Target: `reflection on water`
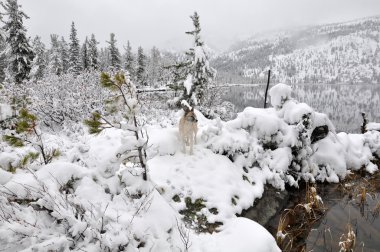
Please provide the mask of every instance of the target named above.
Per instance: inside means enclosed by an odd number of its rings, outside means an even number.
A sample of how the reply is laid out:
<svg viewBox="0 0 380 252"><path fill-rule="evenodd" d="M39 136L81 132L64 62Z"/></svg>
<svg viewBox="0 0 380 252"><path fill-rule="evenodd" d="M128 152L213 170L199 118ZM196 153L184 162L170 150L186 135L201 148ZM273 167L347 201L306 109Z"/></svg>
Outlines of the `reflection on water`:
<svg viewBox="0 0 380 252"><path fill-rule="evenodd" d="M380 206L380 172L376 176L368 180L360 178L353 181L340 184L318 184L317 189L319 195L320 195L327 210L325 214L318 222L314 224L311 231L305 235L306 239L299 240L293 247L291 251L297 252L302 251L324 252L329 251L334 252L339 251L339 245L340 237L347 232L347 224L350 223L356 236L356 244L355 251L360 251L371 252L380 251L380 220L379 216ZM293 189L289 191L289 200L283 209L293 209L297 204L305 202L305 188ZM281 214L281 211L264 226L271 232L273 236L276 236L277 228ZM366 200L361 204L360 196L358 194L362 188L366 188ZM343 185L354 184L353 189L349 190Z"/></svg>
<svg viewBox="0 0 380 252"><path fill-rule="evenodd" d="M370 121L376 121L380 122L380 85L360 85L342 84L338 85L328 84L303 84L301 85L292 85L294 98L301 102L305 102L317 111L327 114L335 126L338 132L342 131L354 133L359 132L362 121L361 112L366 112ZM246 106L257 107L263 107L265 92L265 85L243 85L235 86L225 87L225 94L223 98L231 102L235 105L236 112L241 112Z"/></svg>
<svg viewBox="0 0 380 252"><path fill-rule="evenodd" d="M380 220L379 216L380 176L378 175L370 182L376 188L372 194L367 193L365 202L360 203L360 198L356 197L350 198L346 193L339 193L338 185L325 186L321 188L320 194L324 200L325 206L328 206L328 211L318 226L310 232L306 242L308 251L312 250L313 252L326 251L339 251L339 243L341 235L347 232L346 227L349 222L352 226L356 236L356 247L355 251L380 251Z"/></svg>

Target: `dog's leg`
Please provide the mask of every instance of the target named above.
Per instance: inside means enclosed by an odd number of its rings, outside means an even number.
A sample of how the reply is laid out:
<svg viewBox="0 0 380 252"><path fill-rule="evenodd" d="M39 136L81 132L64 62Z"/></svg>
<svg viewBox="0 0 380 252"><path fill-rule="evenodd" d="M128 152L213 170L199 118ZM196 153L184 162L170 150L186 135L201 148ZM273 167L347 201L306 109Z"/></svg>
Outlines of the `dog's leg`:
<svg viewBox="0 0 380 252"><path fill-rule="evenodd" d="M191 136L189 137L190 143L190 155L193 155L193 150L194 140L193 136Z"/></svg>
<svg viewBox="0 0 380 252"><path fill-rule="evenodd" d="M182 151L185 155L186 153L186 137L184 134L181 140L183 141L181 141L182 143Z"/></svg>
<svg viewBox="0 0 380 252"><path fill-rule="evenodd" d="M194 143L197 144L197 138L196 140L197 135L197 131L198 131L197 125L195 125L194 130Z"/></svg>

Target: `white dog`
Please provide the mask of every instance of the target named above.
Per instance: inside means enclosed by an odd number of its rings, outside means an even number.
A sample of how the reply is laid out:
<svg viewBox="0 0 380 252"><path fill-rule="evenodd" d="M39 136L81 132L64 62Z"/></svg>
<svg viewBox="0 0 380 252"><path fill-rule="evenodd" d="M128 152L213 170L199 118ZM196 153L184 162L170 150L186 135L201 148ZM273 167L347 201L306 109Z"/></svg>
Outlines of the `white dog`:
<svg viewBox="0 0 380 252"><path fill-rule="evenodd" d="M190 154L193 154L193 146L195 142L196 144L196 137L198 129L197 124L197 118L194 112L194 108L190 108L192 109L185 109L185 113L181 118L179 122L179 134L180 140L182 144L183 151L186 155L186 146L190 145Z"/></svg>

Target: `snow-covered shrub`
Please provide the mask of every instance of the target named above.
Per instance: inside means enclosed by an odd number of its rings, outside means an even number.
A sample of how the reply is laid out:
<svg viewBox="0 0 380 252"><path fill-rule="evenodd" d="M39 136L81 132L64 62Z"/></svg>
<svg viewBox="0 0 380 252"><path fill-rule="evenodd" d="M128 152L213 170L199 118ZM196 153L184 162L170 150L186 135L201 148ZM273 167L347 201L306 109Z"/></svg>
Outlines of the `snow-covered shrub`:
<svg viewBox="0 0 380 252"><path fill-rule="evenodd" d="M99 176L95 170L68 163L59 162L44 166L35 173L16 174L13 178L0 189L0 246L7 251L19 251L24 249L31 251L121 251L151 251L179 251L181 244L177 228L178 222L176 214L162 198L151 183L143 181L141 176L133 176L133 169L126 169L118 175L114 174L113 178L107 182L117 190L106 190L100 185Z"/></svg>
<svg viewBox="0 0 380 252"><path fill-rule="evenodd" d="M50 127L69 125L81 122L90 115L93 110L98 110L102 111L103 107L103 100L108 97L108 93L99 86L99 72L84 72L76 76L70 73L61 75L57 75L53 74L44 76L41 80L35 81L29 81L19 84L14 84L10 83L5 86L3 92L8 104L13 104L12 100L22 101L21 107L26 107L30 111L37 116L44 126Z"/></svg>
<svg viewBox="0 0 380 252"><path fill-rule="evenodd" d="M144 133L138 120L140 105L137 94L137 90L133 82L129 79L129 75L125 76L124 73L117 73L112 77L107 73L102 73L100 82L103 87L109 89L114 94L107 102L104 114L98 111L94 111L90 119L85 120L85 124L89 127L90 134L98 134L108 128L115 128L122 129L128 132L122 140L123 144L118 153L117 157L120 161L139 166L143 171L143 176L144 180L147 180L147 156L146 151L148 140L147 132ZM110 171L111 175L115 171Z"/></svg>
<svg viewBox="0 0 380 252"><path fill-rule="evenodd" d="M42 133L38 125L39 124L36 116L32 114L25 109L21 109L18 116L15 126L15 129L11 130L5 130L5 134L3 136L3 140L7 142L11 146L16 148L23 147L27 145L31 146L34 150L34 151L28 153L20 160L19 166L23 167L40 157L42 163L47 164L51 162L53 158L59 157L60 153L58 149L51 146L47 146ZM14 172L14 167L12 167L11 171Z"/></svg>
<svg viewBox="0 0 380 252"><path fill-rule="evenodd" d="M251 178L251 174L255 167L261 169L265 173L269 172L267 181L276 187L284 188L285 182L295 186L300 179L313 182L317 180L322 181L337 182L346 176L349 169L355 170L365 167L368 172L372 172L378 168L370 161L378 156L380 152L380 135L375 130L362 135L347 134L341 133L337 135L334 127L326 115L315 111L306 104L298 102L291 97L291 88L284 84L278 84L270 90L271 99L273 108L261 109L248 107L243 112L239 113L236 119L226 122L215 120L210 122L202 132L202 137L206 146L216 153L227 155L232 160L247 173L246 178Z"/></svg>
<svg viewBox="0 0 380 252"><path fill-rule="evenodd" d="M216 86L209 86L205 91L204 98L204 102L197 108L206 118L213 119L218 117L225 121L232 119L235 114L234 105L230 102L221 100L224 92L222 88L215 85Z"/></svg>
<svg viewBox="0 0 380 252"><path fill-rule="evenodd" d="M285 102L291 98L291 87L285 84L281 83L280 83L276 85L269 90L269 94L271 98L271 104L274 108L278 109L282 108L282 106Z"/></svg>

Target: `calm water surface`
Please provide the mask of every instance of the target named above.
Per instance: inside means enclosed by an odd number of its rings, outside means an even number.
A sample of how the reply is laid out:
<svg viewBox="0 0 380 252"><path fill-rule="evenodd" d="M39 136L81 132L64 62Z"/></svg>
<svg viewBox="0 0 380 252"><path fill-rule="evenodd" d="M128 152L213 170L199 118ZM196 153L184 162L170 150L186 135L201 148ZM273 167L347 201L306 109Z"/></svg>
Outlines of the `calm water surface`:
<svg viewBox="0 0 380 252"><path fill-rule="evenodd" d="M375 121L380 122L380 84L373 84L369 85L365 84L358 85L346 84L297 84L292 86L293 92L292 96L298 101L306 103L318 112L327 114L335 126L337 131L343 131L352 133L359 132L362 121L361 112L367 113L369 121ZM235 105L236 112L241 112L246 106L257 107L263 107L265 92L265 85L256 84L250 85L240 85L225 87L224 99L231 102Z"/></svg>

